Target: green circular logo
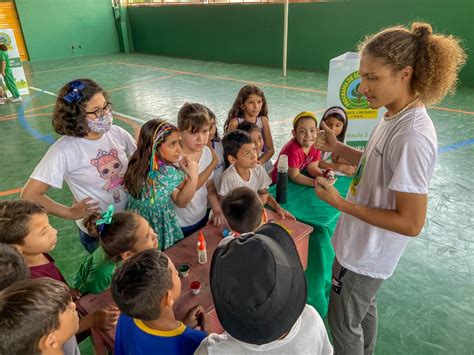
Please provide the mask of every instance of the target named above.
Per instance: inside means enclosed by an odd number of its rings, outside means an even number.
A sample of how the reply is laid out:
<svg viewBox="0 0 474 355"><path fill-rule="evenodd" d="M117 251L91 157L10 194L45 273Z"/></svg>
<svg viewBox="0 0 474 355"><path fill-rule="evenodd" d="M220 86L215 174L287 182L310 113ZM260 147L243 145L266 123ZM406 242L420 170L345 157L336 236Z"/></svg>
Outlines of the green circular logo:
<svg viewBox="0 0 474 355"><path fill-rule="evenodd" d="M362 109L369 108L365 96L359 93L360 79L360 75L357 70L346 77L343 82L340 88L340 100L346 109Z"/></svg>
<svg viewBox="0 0 474 355"><path fill-rule="evenodd" d="M11 40L10 36L6 33L0 32L0 43L2 43L9 47L11 46Z"/></svg>

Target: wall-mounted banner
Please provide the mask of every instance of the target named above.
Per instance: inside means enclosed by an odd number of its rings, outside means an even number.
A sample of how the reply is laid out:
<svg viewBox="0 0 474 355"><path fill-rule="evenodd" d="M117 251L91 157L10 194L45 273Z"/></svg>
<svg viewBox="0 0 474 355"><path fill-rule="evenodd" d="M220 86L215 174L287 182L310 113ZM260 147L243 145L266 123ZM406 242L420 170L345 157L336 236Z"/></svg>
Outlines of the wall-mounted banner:
<svg viewBox="0 0 474 355"><path fill-rule="evenodd" d="M347 144L362 150L367 143L370 133L385 112L385 108L377 109L373 109L369 108L366 98L358 92L360 83L359 66L359 57L358 53L348 52L330 60L329 76L328 81L327 108L334 106L339 106L345 109L348 115L349 120L346 135Z"/></svg>
<svg viewBox="0 0 474 355"><path fill-rule="evenodd" d="M10 60L10 64L13 75L15 79L16 85L21 95L29 94L28 86L23 68L14 34L12 29L0 29L0 43L6 44L8 48L8 55ZM7 90L5 91L10 98L11 93Z"/></svg>

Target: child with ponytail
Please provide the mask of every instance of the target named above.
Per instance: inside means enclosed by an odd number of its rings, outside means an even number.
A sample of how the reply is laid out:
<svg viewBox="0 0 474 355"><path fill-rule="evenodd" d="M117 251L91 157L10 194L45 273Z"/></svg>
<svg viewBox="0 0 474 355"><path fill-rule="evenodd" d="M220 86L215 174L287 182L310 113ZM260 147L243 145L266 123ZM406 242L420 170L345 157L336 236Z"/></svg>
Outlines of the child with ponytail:
<svg viewBox="0 0 474 355"><path fill-rule="evenodd" d="M101 293L110 286L114 270L118 264L141 251L158 247L157 236L146 220L138 214L131 212L120 212L114 213L114 208L112 204L104 214L94 213L88 216L84 219L84 223L90 235L98 238L100 242L100 246L90 255L85 258L75 275L73 283L74 287L78 289L81 294L88 293Z"/></svg>
<svg viewBox="0 0 474 355"><path fill-rule="evenodd" d="M323 123L322 127L327 134L318 136L315 145L318 149L335 153L350 164L358 167L345 200L335 188L319 178L316 192L319 197L342 212L332 239L336 257L332 270L332 286L328 315L328 319L333 337L335 354L370 354L374 353L377 330L376 294L383 281L392 275L409 240L419 234L423 227L426 216L429 184L435 168L437 156L437 138L435 128L425 106L438 102L447 94L454 91L459 71L467 58L456 37L433 33L428 23L413 23L410 29L400 26L388 28L366 38L360 46L360 64L359 71L361 79L359 91L365 98L372 109L387 108L386 114L373 130L364 152L359 151L337 141L336 134Z"/></svg>

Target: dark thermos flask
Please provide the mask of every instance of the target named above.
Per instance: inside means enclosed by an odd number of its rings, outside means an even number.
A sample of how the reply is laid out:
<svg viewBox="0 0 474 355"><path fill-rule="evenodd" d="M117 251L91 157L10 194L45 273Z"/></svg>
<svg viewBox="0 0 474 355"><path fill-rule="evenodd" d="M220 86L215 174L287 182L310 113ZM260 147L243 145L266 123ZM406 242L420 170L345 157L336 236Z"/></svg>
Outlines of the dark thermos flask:
<svg viewBox="0 0 474 355"><path fill-rule="evenodd" d="M286 203L287 199L288 175L288 155L281 154L278 160L277 168L276 189L276 201L279 203Z"/></svg>

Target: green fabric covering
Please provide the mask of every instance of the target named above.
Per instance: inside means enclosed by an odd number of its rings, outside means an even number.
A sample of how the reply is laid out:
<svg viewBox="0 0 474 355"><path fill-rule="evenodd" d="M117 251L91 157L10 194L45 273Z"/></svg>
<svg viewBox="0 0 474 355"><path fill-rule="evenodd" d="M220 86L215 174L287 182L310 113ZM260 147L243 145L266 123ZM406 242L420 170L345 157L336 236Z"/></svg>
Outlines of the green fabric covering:
<svg viewBox="0 0 474 355"><path fill-rule="evenodd" d="M110 286L116 265L115 263L108 259L103 249L99 246L93 253L85 257L75 275L73 280L72 287L77 288L82 294L89 293L97 294L102 292Z"/></svg>
<svg viewBox="0 0 474 355"><path fill-rule="evenodd" d="M319 313L323 318L327 314L329 298L331 287L331 271L334 258L334 251L331 244L331 240L340 212L319 199L315 194L313 188L307 186L299 185L289 181L288 185L287 202L280 205L289 211L301 222L312 226L314 230L310 237L308 256L308 266L306 272L308 287L308 304L312 305ZM346 196L352 177L338 177L335 186L344 197ZM268 190L272 195L276 197L276 185L274 185Z"/></svg>

